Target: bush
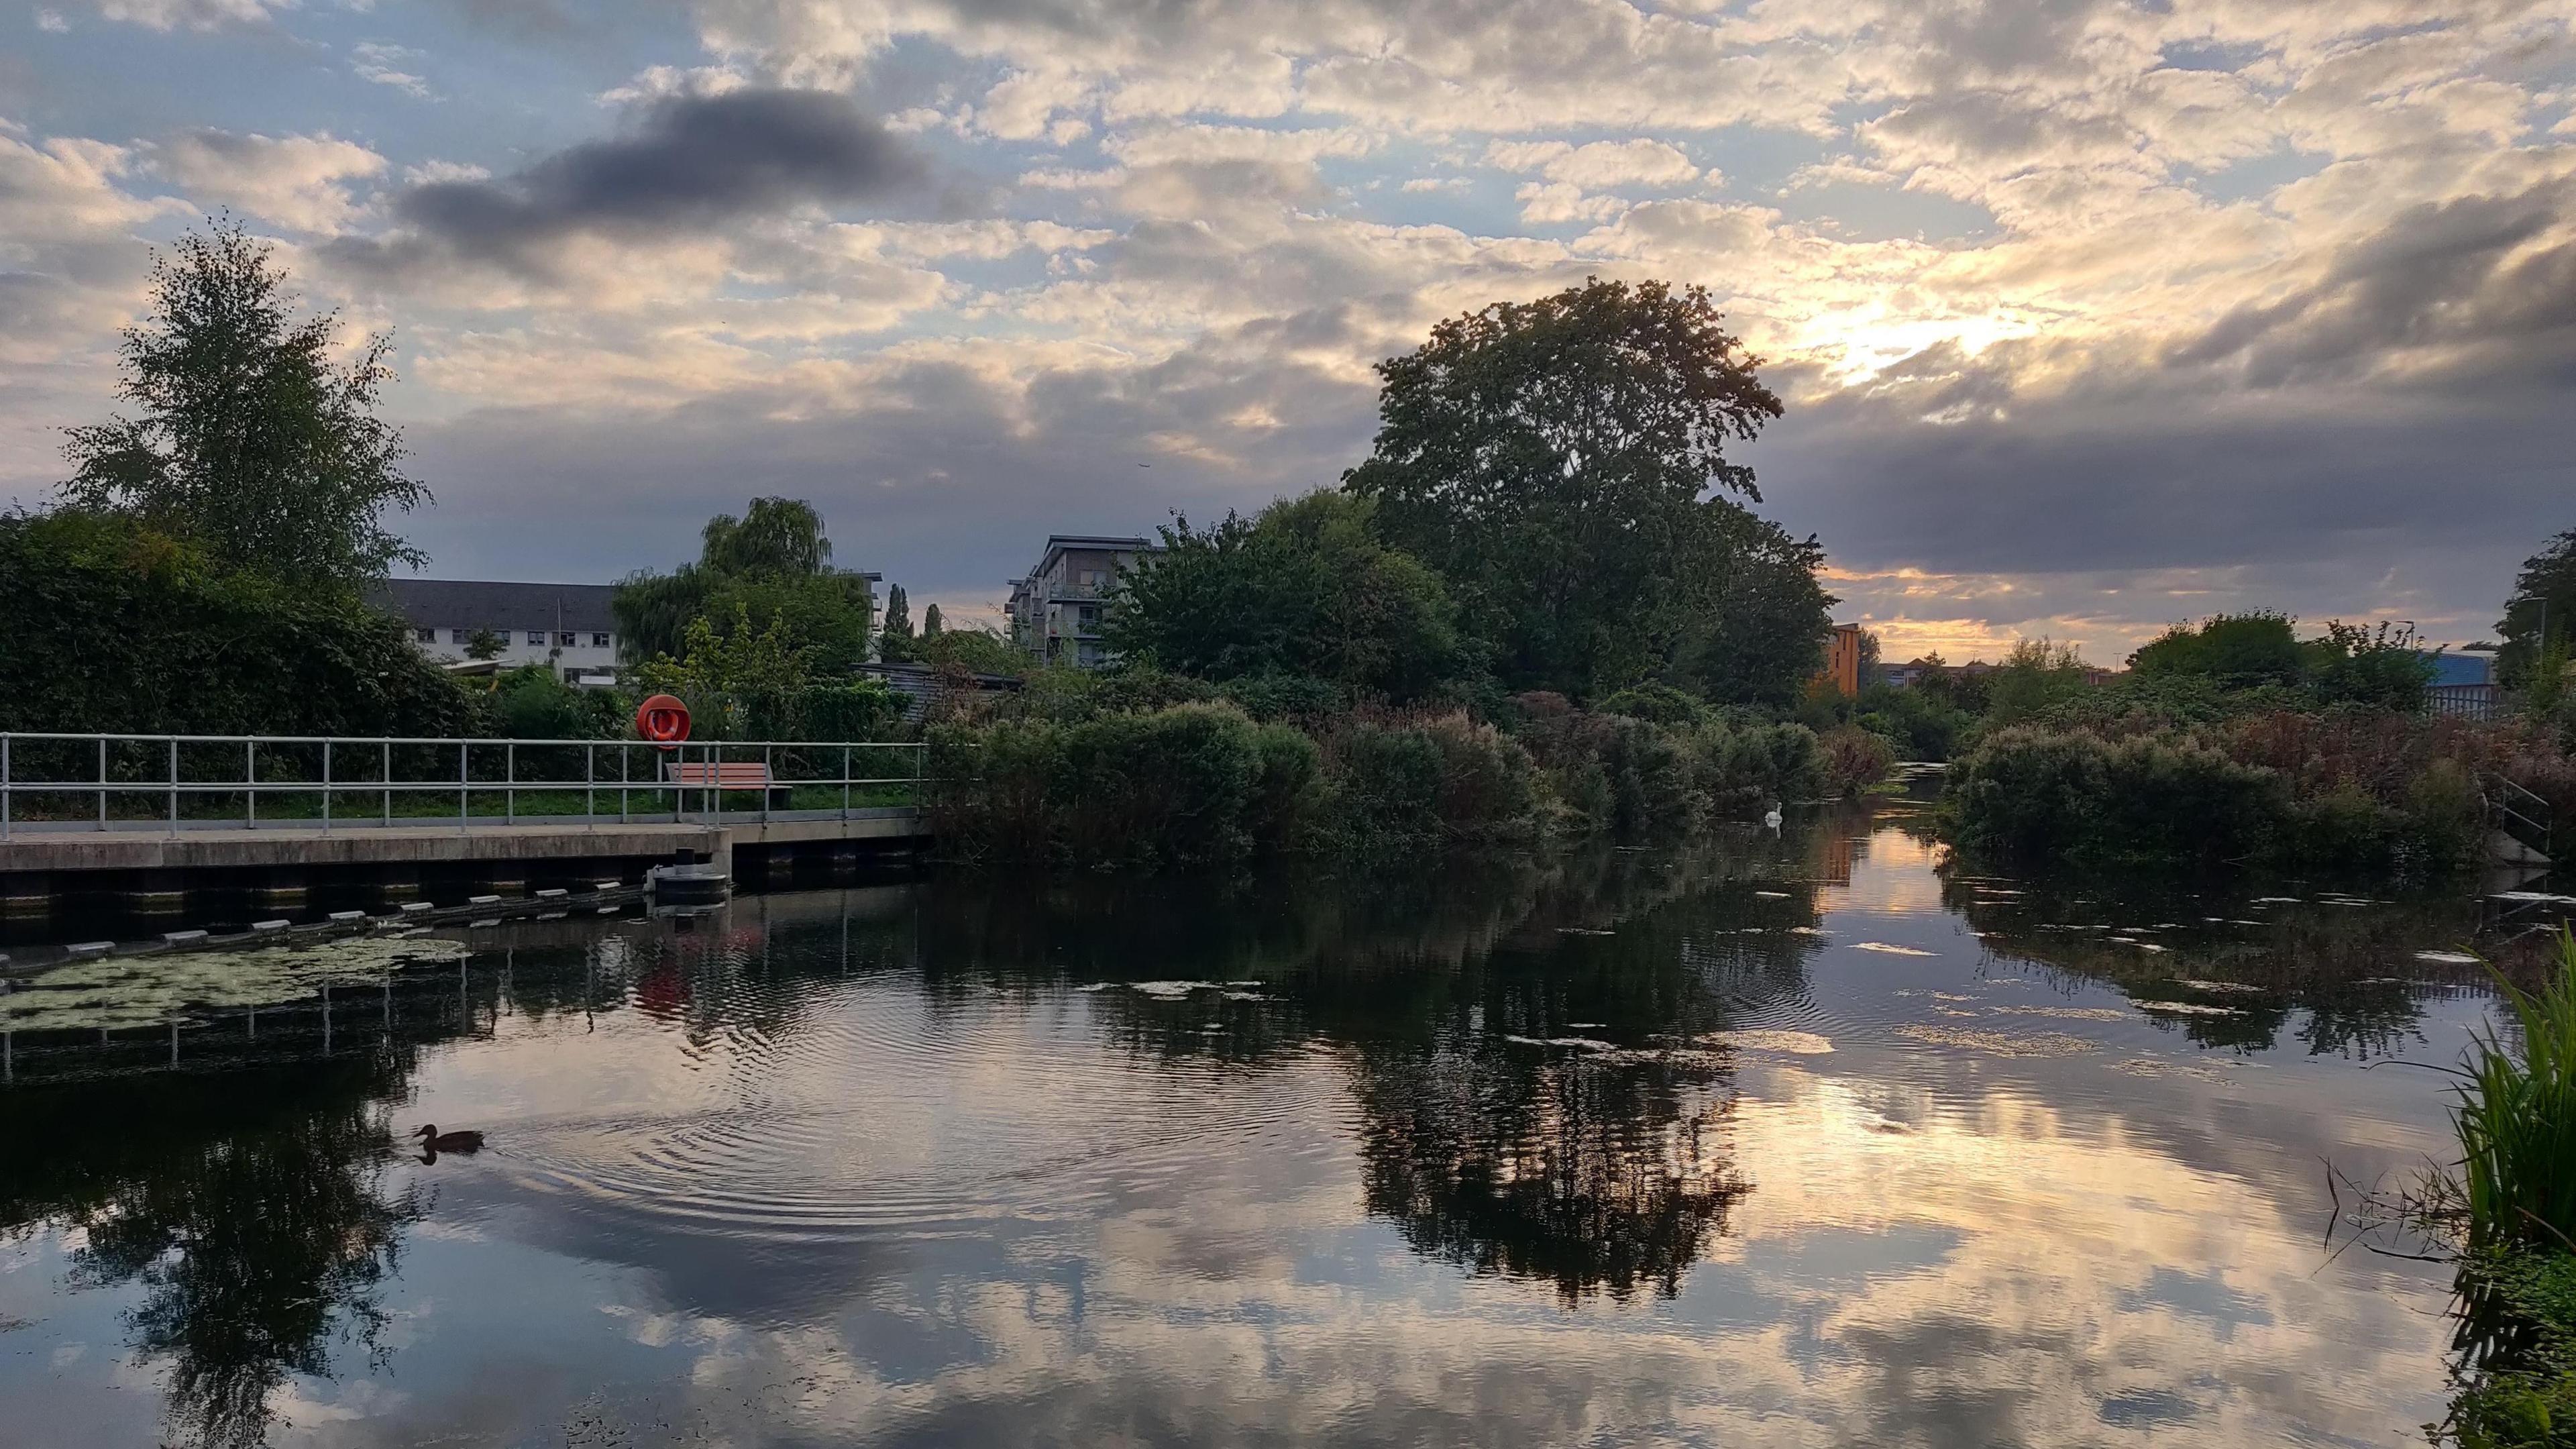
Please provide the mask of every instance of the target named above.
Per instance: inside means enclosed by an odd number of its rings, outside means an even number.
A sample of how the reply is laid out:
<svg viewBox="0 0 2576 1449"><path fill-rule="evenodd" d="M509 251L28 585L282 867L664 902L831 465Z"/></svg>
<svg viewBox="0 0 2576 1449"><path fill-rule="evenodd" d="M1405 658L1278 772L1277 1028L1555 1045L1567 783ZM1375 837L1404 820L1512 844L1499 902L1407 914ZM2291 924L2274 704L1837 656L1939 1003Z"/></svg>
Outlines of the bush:
<svg viewBox="0 0 2576 1449"><path fill-rule="evenodd" d="M2014 727L1994 734L1953 768L1944 806L1959 842L1967 848L2010 859L2100 864L2213 863L2261 854L2288 813L2288 794L2277 773L2235 762L2213 749L2158 737L2113 741L2085 733Z"/></svg>
<svg viewBox="0 0 2576 1449"><path fill-rule="evenodd" d="M795 701L795 737L810 741L853 742L884 740L895 733L902 718L903 697L883 682L871 678L809 685Z"/></svg>
<svg viewBox="0 0 2576 1449"><path fill-rule="evenodd" d="M219 571L201 554L124 517L65 510L36 516L0 516L0 574L8 593L0 614L0 731L457 737L474 732L474 699L414 649L402 622L328 589L290 589L251 575Z"/></svg>
<svg viewBox="0 0 2576 1449"><path fill-rule="evenodd" d="M614 691L577 689L564 683L555 670L533 663L499 675L485 705L491 732L509 739L562 740L615 738L623 732L627 723L627 701Z"/></svg>
<svg viewBox="0 0 2576 1449"><path fill-rule="evenodd" d="M1329 844L1361 857L1462 843L1489 844L1532 836L1540 825L1534 767L1527 750L1492 727L1452 714L1405 723L1357 717L1327 736L1323 758L1329 798Z"/></svg>
<svg viewBox="0 0 2576 1449"><path fill-rule="evenodd" d="M1185 867L1232 863L1280 839L1256 840L1255 825L1276 831L1305 783L1295 778L1301 753L1262 732L1231 706L1188 704L1145 713L1108 714L1070 725L1035 719L1007 720L986 727L946 726L933 730L931 824L943 849L966 858L1036 860L1103 867L1150 865Z"/></svg>
<svg viewBox="0 0 2576 1449"><path fill-rule="evenodd" d="M1825 785L1829 792L1841 796L1858 795L1883 779L1895 761L1895 748L1884 737L1855 725L1843 725L1826 732L1818 741L1822 757Z"/></svg>

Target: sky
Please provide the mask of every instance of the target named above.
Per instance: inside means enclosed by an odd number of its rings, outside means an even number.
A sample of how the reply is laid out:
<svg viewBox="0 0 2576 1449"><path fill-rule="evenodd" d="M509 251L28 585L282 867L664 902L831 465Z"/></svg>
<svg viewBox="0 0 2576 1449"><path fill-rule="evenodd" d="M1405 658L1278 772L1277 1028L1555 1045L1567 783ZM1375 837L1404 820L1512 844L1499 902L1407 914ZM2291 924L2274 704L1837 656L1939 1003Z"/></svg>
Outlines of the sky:
<svg viewBox="0 0 2576 1449"><path fill-rule="evenodd" d="M114 410L116 332L140 313L152 247L225 207L273 242L310 306L339 310L347 343L390 329L400 378L386 401L436 502L400 522L439 576L598 581L691 558L703 520L762 494L811 499L846 565L880 572L953 618L987 616L1052 533L1138 533L1334 483L1370 446L1378 360L1417 347L1438 319L1606 276L1706 286L1788 410L1748 447L1768 517L1825 543L1837 616L1878 630L1886 657L1972 657L2042 634L2110 664L2169 623L2231 608L2413 622L2436 641L2487 638L2519 562L2576 520L2576 0L1673 0L48 0L0 0L0 502L41 508L64 473L60 429Z"/></svg>

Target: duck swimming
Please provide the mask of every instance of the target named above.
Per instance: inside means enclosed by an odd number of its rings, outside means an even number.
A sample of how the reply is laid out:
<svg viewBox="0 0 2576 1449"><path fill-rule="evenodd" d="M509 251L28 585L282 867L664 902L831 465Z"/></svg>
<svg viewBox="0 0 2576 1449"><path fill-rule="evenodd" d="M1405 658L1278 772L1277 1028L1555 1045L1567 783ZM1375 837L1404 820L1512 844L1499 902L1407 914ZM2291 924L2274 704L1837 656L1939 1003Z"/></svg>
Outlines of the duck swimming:
<svg viewBox="0 0 2576 1449"><path fill-rule="evenodd" d="M472 1154L484 1145L484 1135L481 1131L467 1130L442 1133L433 1125L423 1125L414 1135L422 1139L420 1144L425 1154L449 1153Z"/></svg>

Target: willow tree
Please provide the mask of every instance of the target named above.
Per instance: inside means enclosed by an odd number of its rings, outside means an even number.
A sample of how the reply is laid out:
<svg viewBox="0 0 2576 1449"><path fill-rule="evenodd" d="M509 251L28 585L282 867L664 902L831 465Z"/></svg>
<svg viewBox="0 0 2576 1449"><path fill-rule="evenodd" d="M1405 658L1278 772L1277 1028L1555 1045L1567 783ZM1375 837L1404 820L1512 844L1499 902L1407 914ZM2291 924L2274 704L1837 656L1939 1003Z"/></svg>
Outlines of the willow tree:
<svg viewBox="0 0 2576 1449"><path fill-rule="evenodd" d="M270 248L224 217L154 256L146 320L123 333L118 394L135 412L69 430L64 453L75 470L59 491L71 506L133 515L152 528L195 546L219 564L303 586L354 592L398 564L418 565L424 557L385 526L385 518L430 500L426 488L401 470L406 453L398 429L374 415L383 387L392 380L390 335L369 335L342 361L335 361L337 314L303 317Z"/></svg>

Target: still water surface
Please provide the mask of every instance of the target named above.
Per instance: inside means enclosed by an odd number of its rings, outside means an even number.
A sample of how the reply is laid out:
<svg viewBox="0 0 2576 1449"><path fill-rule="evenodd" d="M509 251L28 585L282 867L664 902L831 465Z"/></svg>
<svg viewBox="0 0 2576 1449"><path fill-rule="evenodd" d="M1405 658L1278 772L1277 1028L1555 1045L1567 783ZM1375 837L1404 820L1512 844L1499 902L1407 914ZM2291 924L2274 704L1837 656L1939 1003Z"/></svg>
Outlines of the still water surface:
<svg viewBox="0 0 2576 1449"><path fill-rule="evenodd" d="M19 981L0 1108L0 1443L289 1445L1014 1444L2402 1445L2443 1410L2450 1290L2440 1267L2329 1247L2327 1165L2364 1183L2446 1153L2444 1077L2377 1063L2454 1061L2490 1006L2461 965L2418 959L2498 931L2478 902L2124 895L1946 876L1901 804L1672 852L1606 851L1367 880L1075 883L996 874L743 898L715 917L541 922L230 965L230 985L83 966ZM422 1162L394 1144L423 1122L487 1132L483 1152Z"/></svg>

